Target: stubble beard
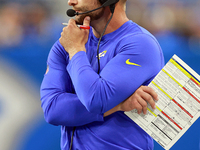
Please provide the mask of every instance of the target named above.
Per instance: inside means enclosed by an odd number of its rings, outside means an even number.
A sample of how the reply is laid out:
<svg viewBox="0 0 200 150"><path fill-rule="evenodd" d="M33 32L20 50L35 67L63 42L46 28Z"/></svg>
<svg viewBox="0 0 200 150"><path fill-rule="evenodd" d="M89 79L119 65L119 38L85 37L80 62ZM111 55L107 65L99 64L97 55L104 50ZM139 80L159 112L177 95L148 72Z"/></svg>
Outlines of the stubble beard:
<svg viewBox="0 0 200 150"><path fill-rule="evenodd" d="M101 10L97 10L93 12L86 14L79 15L75 17L75 19L76 23L82 25L85 17L88 16L90 17L91 21L91 22L95 20L97 20L103 16L104 12L104 8L99 9ZM81 8L81 12L84 12L89 11L88 8L84 7L86 8Z"/></svg>

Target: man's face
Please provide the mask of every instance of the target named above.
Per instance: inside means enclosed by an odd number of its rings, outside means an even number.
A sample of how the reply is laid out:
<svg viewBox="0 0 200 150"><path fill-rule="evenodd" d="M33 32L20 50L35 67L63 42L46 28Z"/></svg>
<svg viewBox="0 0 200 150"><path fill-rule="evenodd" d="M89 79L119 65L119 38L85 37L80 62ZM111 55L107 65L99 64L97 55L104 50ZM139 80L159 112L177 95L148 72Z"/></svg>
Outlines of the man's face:
<svg viewBox="0 0 200 150"><path fill-rule="evenodd" d="M95 9L101 6L101 2L100 4L99 0L78 0L78 1L77 5L73 5L73 9L78 12L81 13ZM100 9L95 11L87 14L79 15L75 17L75 20L77 24L83 24L83 21L86 16L90 16L91 20L91 21L99 19L103 14L104 10L104 8L102 8Z"/></svg>

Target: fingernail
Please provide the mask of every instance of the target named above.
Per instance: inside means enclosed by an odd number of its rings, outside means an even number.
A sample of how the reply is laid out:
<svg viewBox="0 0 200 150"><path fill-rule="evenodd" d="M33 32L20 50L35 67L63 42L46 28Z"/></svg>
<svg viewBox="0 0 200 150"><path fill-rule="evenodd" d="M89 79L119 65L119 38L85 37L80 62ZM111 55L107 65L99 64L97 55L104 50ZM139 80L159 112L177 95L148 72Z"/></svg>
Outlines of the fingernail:
<svg viewBox="0 0 200 150"><path fill-rule="evenodd" d="M90 21L90 17L88 15L85 19L89 21Z"/></svg>
<svg viewBox="0 0 200 150"><path fill-rule="evenodd" d="M159 97L157 95L156 100L159 100Z"/></svg>

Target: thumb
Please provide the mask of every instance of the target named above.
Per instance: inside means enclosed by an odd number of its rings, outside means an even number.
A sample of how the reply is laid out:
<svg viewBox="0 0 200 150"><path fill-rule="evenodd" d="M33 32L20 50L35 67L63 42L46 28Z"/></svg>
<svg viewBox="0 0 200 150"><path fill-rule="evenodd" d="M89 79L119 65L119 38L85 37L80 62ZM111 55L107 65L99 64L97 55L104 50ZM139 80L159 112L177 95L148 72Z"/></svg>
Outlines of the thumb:
<svg viewBox="0 0 200 150"><path fill-rule="evenodd" d="M88 26L90 26L90 17L88 16L84 18L83 25Z"/></svg>

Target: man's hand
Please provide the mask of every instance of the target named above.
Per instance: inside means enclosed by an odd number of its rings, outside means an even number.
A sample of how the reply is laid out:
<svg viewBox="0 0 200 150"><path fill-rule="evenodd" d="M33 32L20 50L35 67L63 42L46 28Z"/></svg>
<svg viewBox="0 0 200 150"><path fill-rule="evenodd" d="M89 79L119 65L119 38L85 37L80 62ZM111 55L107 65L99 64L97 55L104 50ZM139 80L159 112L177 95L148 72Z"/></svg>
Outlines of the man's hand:
<svg viewBox="0 0 200 150"><path fill-rule="evenodd" d="M104 112L104 117L105 117L117 111L130 111L134 109L136 109L138 112L139 115L142 111L145 115L147 112L147 103L149 103L154 110L156 108L155 101L156 100L158 100L158 96L156 92L151 88L147 86L140 86L130 97L121 103L105 113Z"/></svg>
<svg viewBox="0 0 200 150"><path fill-rule="evenodd" d="M129 98L124 101L125 102L120 103L119 109L122 111L130 111L134 109L135 109L139 112L137 113L140 114L143 112L145 115L147 112L147 103L149 103L154 110L156 108L155 101L156 100L158 100L158 96L156 92L151 88L147 86L142 86L138 88Z"/></svg>
<svg viewBox="0 0 200 150"><path fill-rule="evenodd" d="M77 52L82 51L86 51L85 46L88 40L89 30L87 29L80 29L79 26L78 28L74 19L70 19L68 23L68 26L64 27L59 40L61 44L69 54L70 60ZM83 25L88 26L90 26L90 17L86 17L84 20L84 21Z"/></svg>

